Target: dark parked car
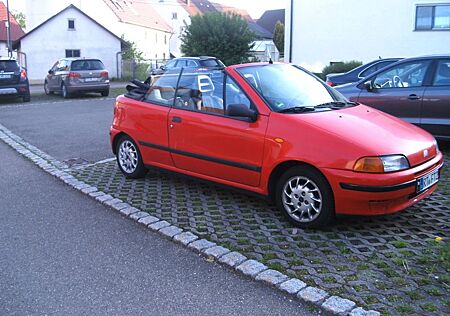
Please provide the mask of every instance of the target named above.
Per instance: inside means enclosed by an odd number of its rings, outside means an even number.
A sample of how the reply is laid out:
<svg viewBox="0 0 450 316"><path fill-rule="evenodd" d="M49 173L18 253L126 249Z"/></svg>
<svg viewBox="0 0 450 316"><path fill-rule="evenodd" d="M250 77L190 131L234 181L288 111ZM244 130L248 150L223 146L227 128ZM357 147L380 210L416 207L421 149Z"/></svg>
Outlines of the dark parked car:
<svg viewBox="0 0 450 316"><path fill-rule="evenodd" d="M46 94L52 94L55 92L60 92L65 99L75 93L90 92L96 92L101 93L102 96L108 96L110 87L109 80L109 74L102 62L98 59L76 58L65 58L56 62L48 72L48 74L45 79L44 88Z"/></svg>
<svg viewBox="0 0 450 316"><path fill-rule="evenodd" d="M171 60L166 64L156 69L150 69L149 72L150 75L160 75L168 71L178 71L182 68L186 68L190 70L200 70L198 71L207 70L220 70L225 68L225 65L218 59L214 57L206 56L202 56L198 57L187 57L175 58Z"/></svg>
<svg viewBox="0 0 450 316"><path fill-rule="evenodd" d="M27 75L26 70L20 67L16 60L12 59L2 59L0 62L0 96L11 97L18 97L22 98L24 102L30 102L30 96L29 83Z"/></svg>
<svg viewBox="0 0 450 316"><path fill-rule="evenodd" d="M334 73L326 75L326 83L331 86L336 86L344 84L358 81L368 76L376 71L381 69L387 66L400 60L400 58L391 58L387 59L379 59L360 66L349 71L345 73Z"/></svg>
<svg viewBox="0 0 450 316"><path fill-rule="evenodd" d="M352 101L356 101L383 111L417 125L428 131L438 139L450 140L450 54L448 55L438 55L404 59L374 73L366 78L359 81L335 88Z"/></svg>

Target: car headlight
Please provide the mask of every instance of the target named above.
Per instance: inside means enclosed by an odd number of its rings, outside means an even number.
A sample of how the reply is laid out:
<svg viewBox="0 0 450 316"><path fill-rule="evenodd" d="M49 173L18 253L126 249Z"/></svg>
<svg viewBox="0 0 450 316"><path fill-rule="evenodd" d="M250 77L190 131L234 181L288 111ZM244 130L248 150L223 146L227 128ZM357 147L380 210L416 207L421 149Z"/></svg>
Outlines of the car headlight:
<svg viewBox="0 0 450 316"><path fill-rule="evenodd" d="M390 155L388 156L364 157L359 159L355 164L353 170L358 172L379 173L383 173L404 170L410 168L409 163L406 157L402 155Z"/></svg>
<svg viewBox="0 0 450 316"><path fill-rule="evenodd" d="M438 143L436 139L434 139L434 144L436 148L436 153L439 153L439 147Z"/></svg>

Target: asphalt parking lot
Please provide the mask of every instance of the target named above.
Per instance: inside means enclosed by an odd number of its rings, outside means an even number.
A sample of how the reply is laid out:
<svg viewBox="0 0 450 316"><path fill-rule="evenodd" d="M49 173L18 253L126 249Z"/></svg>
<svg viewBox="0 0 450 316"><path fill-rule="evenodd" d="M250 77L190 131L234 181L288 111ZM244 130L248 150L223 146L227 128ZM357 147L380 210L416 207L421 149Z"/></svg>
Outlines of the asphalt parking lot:
<svg viewBox="0 0 450 316"><path fill-rule="evenodd" d="M450 313L450 266L449 262L450 214L450 169L447 163L443 168L438 191L430 198L398 214L373 218L354 217L340 218L328 228L319 230L303 230L295 228L284 219L279 212L265 202L250 196L200 181L153 170L143 180L128 180L124 178L113 161L96 162L113 157L109 145L108 130L112 117L114 98L86 98L67 101L56 100L17 106L0 106L0 123L41 150L60 161L66 163L75 177L140 209L212 241L264 263L271 268L303 280L308 284L324 289L330 293L348 298L367 308L381 311L384 315L410 314L445 315ZM450 160L450 143L441 143L441 149L446 155L446 161Z"/></svg>

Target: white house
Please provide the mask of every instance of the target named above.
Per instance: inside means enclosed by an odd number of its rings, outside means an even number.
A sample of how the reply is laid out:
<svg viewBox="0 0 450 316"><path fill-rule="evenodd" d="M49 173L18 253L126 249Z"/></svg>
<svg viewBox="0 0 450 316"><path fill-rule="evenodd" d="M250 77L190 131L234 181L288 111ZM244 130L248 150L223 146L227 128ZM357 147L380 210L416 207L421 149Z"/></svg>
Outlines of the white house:
<svg viewBox="0 0 450 316"><path fill-rule="evenodd" d="M119 37L124 36L126 40L132 41L143 54L143 59L164 59L169 58L169 41L172 33L172 29L158 13L149 1L120 0L26 0L26 17L27 31L31 30L54 14L70 4L74 5Z"/></svg>
<svg viewBox="0 0 450 316"><path fill-rule="evenodd" d="M365 0L327 0L313 1L287 0L286 12L285 60L298 64L314 72L319 72L331 62L354 60L366 62L383 57L409 57L450 52L450 0L379 0L375 1Z"/></svg>
<svg viewBox="0 0 450 316"><path fill-rule="evenodd" d="M120 61L120 53L124 45L122 40L73 5L69 6L48 19L20 38L14 43L14 47L19 53L23 53L26 57L27 71L31 82L42 82L53 64L59 59L65 57L83 57L98 58L102 61L109 72L110 77L118 77L119 68L117 66Z"/></svg>
<svg viewBox="0 0 450 316"><path fill-rule="evenodd" d="M160 0L152 2L152 5L159 14L172 29L172 34L170 35L169 48L171 57L181 57L182 54L180 49L181 45L181 36L185 29L185 24L190 25L190 15L186 7L191 5L190 0L181 0L177 1L171 0Z"/></svg>

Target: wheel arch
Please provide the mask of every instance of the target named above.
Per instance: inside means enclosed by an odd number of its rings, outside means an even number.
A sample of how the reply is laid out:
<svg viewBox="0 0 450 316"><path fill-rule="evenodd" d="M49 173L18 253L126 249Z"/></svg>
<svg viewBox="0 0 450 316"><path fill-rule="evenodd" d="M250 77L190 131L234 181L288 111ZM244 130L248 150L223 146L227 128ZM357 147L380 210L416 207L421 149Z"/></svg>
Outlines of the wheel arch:
<svg viewBox="0 0 450 316"><path fill-rule="evenodd" d="M297 166L304 166L312 169L319 173L327 182L330 187L332 193L333 191L329 182L325 175L316 167L308 163L302 161L292 160L288 160L290 161L285 161L278 164L272 171L269 177L268 186L268 196L271 201L275 201L275 195L277 182L280 177L285 172L291 168Z"/></svg>
<svg viewBox="0 0 450 316"><path fill-rule="evenodd" d="M122 136L126 136L132 138L131 136L123 132L119 132L121 133L116 134L112 142L112 150L114 155L118 154L117 153L117 149L116 151L118 141Z"/></svg>

